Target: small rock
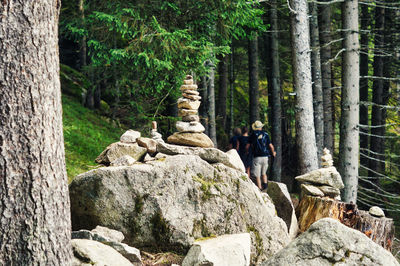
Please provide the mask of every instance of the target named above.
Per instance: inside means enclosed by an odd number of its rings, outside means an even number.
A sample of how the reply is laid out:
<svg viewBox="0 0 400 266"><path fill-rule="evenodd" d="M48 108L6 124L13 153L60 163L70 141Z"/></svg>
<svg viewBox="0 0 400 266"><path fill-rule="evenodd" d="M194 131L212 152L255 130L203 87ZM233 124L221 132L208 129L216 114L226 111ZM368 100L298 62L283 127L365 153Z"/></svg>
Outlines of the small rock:
<svg viewBox="0 0 400 266"><path fill-rule="evenodd" d="M185 98L197 101L200 101L201 100L201 96L194 95L185 93L182 93L182 96Z"/></svg>
<svg viewBox="0 0 400 266"><path fill-rule="evenodd" d="M197 110L185 109L179 109L178 112L178 116L182 117L192 115L197 115L198 113L198 111Z"/></svg>
<svg viewBox="0 0 400 266"><path fill-rule="evenodd" d="M182 92L182 94L186 94L198 96L200 93L196 90L186 90Z"/></svg>
<svg viewBox="0 0 400 266"><path fill-rule="evenodd" d="M176 123L176 127L179 132L186 132L201 133L205 131L205 129L203 125L201 123L197 122L189 122L177 121Z"/></svg>
<svg viewBox="0 0 400 266"><path fill-rule="evenodd" d="M301 190L304 194L309 195L315 196L319 196L323 197L324 195L324 194L318 187L311 185L305 184L301 184Z"/></svg>
<svg viewBox="0 0 400 266"><path fill-rule="evenodd" d="M321 168L310 172L300 176L297 176L295 179L300 182L305 182L314 184L319 185L328 185L338 189L343 189L344 185L341 177L335 167L330 167L326 168Z"/></svg>
<svg viewBox="0 0 400 266"><path fill-rule="evenodd" d="M185 79L183 83L185 84L183 85L193 85L194 82L193 79L187 79L186 80Z"/></svg>
<svg viewBox="0 0 400 266"><path fill-rule="evenodd" d="M151 155L147 153L144 158L143 161L144 162L146 163L147 162L156 160L154 157L150 156Z"/></svg>
<svg viewBox="0 0 400 266"><path fill-rule="evenodd" d="M374 206L369 209L369 214L373 215L371 216L380 217L385 217L384 211L379 207L378 206Z"/></svg>
<svg viewBox="0 0 400 266"><path fill-rule="evenodd" d="M120 137L120 141L124 143L135 143L137 138L139 138L141 135L141 133L137 131L132 130L128 130Z"/></svg>
<svg viewBox="0 0 400 266"><path fill-rule="evenodd" d="M183 97L179 98L177 104L178 102L178 108L181 109L185 109L198 110L199 107L201 103L200 101L195 101L185 98L181 98Z"/></svg>
<svg viewBox="0 0 400 266"><path fill-rule="evenodd" d="M123 256L126 258L136 266L141 266L142 264L142 262L140 252L139 250L126 244L122 243L112 242L107 243L107 245L111 247L117 251Z"/></svg>
<svg viewBox="0 0 400 266"><path fill-rule="evenodd" d="M136 161L135 159L128 155L125 155L116 159L110 163L110 166L129 166L133 165Z"/></svg>
<svg viewBox="0 0 400 266"><path fill-rule="evenodd" d="M164 139L163 141L162 136L158 131L157 133L157 129L152 129L151 134L151 138L156 141L159 142L164 142Z"/></svg>
<svg viewBox="0 0 400 266"><path fill-rule="evenodd" d="M134 159L138 161L142 159L145 155L147 153L147 149L139 146L137 143L129 143L118 142L110 144L98 157L97 157L95 161L100 164L103 164L108 165L115 160L125 155L129 155Z"/></svg>
<svg viewBox="0 0 400 266"><path fill-rule="evenodd" d="M168 137L167 142L170 143L174 144L192 146L197 147L201 147L205 148L214 147L213 143L209 137L203 133L193 133L175 132L174 134Z"/></svg>
<svg viewBox="0 0 400 266"><path fill-rule="evenodd" d="M329 186L321 186L317 187L324 193L324 195L329 197L334 198L339 195L340 195L340 190L336 188Z"/></svg>
<svg viewBox="0 0 400 266"><path fill-rule="evenodd" d="M97 225L95 229L91 230L91 232L95 233L113 241L117 242L121 242L124 240L124 236L122 232L116 230L101 226Z"/></svg>
<svg viewBox="0 0 400 266"><path fill-rule="evenodd" d="M137 139L137 141L138 145L147 149L147 151L150 155L154 155L156 153L157 149L157 141L153 139L141 137Z"/></svg>
<svg viewBox="0 0 400 266"><path fill-rule="evenodd" d="M195 84L191 85L182 85L180 88L181 91L190 90L197 90L198 86Z"/></svg>
<svg viewBox="0 0 400 266"><path fill-rule="evenodd" d="M190 115L182 117L182 121L187 122L199 122L200 120L199 116L197 115Z"/></svg>

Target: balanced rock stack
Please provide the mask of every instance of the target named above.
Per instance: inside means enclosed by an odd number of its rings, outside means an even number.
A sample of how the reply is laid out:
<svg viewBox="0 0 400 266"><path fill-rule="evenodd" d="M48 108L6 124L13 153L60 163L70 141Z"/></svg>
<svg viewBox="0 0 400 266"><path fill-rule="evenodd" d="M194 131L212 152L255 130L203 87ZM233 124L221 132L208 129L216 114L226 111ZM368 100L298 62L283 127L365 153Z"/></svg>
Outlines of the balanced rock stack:
<svg viewBox="0 0 400 266"><path fill-rule="evenodd" d="M209 137L203 133L205 130L204 126L199 122L198 110L201 103L201 98L197 90L198 86L194 82L192 76L187 75L183 85L182 85L180 89L183 97L179 98L177 102L178 106L178 115L182 117L182 121L176 121L176 128L179 131L168 137L167 142L174 144L206 148L215 146Z"/></svg>
<svg viewBox="0 0 400 266"><path fill-rule="evenodd" d="M324 197L324 196L335 199L340 200L340 189L344 189L344 185L341 177L339 173L333 165L333 160L329 150L325 148L323 152L322 161L322 166L324 167L296 177L296 180L302 183L301 186L301 190L303 195L307 195Z"/></svg>

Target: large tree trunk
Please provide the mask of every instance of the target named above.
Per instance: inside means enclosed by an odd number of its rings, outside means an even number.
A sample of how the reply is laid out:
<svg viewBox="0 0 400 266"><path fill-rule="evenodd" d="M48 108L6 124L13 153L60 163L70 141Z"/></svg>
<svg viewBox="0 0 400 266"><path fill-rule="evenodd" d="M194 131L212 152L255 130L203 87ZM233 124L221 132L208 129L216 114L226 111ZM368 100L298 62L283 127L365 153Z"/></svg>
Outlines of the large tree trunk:
<svg viewBox="0 0 400 266"><path fill-rule="evenodd" d="M207 85L208 89L208 112L209 132L209 136L210 138L213 142L215 147L217 147L216 123L215 114L215 67L212 62L209 62L210 69L209 72L209 76Z"/></svg>
<svg viewBox="0 0 400 266"><path fill-rule="evenodd" d="M320 34L321 56L321 63L322 85L323 94L324 124L324 146L330 150L333 155L334 149L334 138L333 115L332 101L331 68L331 64L329 60L331 59L331 21L332 23L331 14L331 4L321 4L320 7L320 17L319 21L320 25ZM328 2L331 0L323 0Z"/></svg>
<svg viewBox="0 0 400 266"><path fill-rule="evenodd" d="M384 153L384 142L382 137L384 134L384 127L381 125L385 124L384 115L384 109L379 105L384 105L384 79L373 79L373 91L372 102L377 105L372 105L371 124L370 150L371 150L369 163L369 167L372 171L367 175L371 177L377 177L377 173L383 173L384 170L379 160L384 160L384 156L380 155ZM381 7L376 7L375 14L375 35L374 60L373 64L374 70L374 76L379 77L383 77L384 63L384 55L383 57L385 47L384 38L385 16L385 9ZM371 179L371 181L377 184L378 182L378 178Z"/></svg>
<svg viewBox="0 0 400 266"><path fill-rule="evenodd" d="M297 13L292 13L291 21L292 37L293 78L296 95L296 137L298 148L299 169L301 174L309 172L318 168L317 147L316 148L314 121L313 114L312 89L311 72L311 67L309 35L309 28L307 0L290 0L292 9Z"/></svg>
<svg viewBox="0 0 400 266"><path fill-rule="evenodd" d="M368 112L368 105L364 104L360 104L360 149L364 156L360 156L360 165L364 166L368 166L368 159L365 155L369 156L367 150L368 148L368 135L367 137L369 121ZM369 39L370 35L365 32L361 32L360 45L360 76L368 76L369 66L368 52L369 50ZM361 30L367 31L371 21L370 16L369 10L369 5L361 5ZM364 78L360 80L360 102L368 102L368 79Z"/></svg>
<svg viewBox="0 0 400 266"><path fill-rule="evenodd" d="M311 16L310 18L311 42L312 51L311 55L312 75L313 84L314 114L314 118L316 138L317 149L318 155L318 165L321 166L321 161L322 151L324 147L324 122L323 97L321 71L320 46L319 38L318 15L317 4L312 2L309 3Z"/></svg>
<svg viewBox="0 0 400 266"><path fill-rule="evenodd" d="M226 130L226 120L227 114L226 110L227 104L227 98L228 76L228 59L230 58L226 55L221 58L218 66L219 78L218 103L217 101L217 119L219 127L220 127L224 130Z"/></svg>
<svg viewBox="0 0 400 266"><path fill-rule="evenodd" d="M83 36L81 40L80 41L80 49L79 54L81 70L83 71L87 64L87 51L86 36ZM79 12L81 20L82 25L85 25L84 0L79 0Z"/></svg>
<svg viewBox="0 0 400 266"><path fill-rule="evenodd" d="M276 0L272 0L271 3L270 15L271 31L271 63L272 68L271 83L271 92L272 126L272 140L276 151L276 155L272 169L272 179L278 182L281 182L282 154L282 137L281 104L280 72L279 55L279 50L278 31L279 31Z"/></svg>
<svg viewBox="0 0 400 266"><path fill-rule="evenodd" d="M345 50L343 57L342 76L342 93L340 131L340 146L339 169L345 185L343 196L344 202L351 202L355 203L357 199L359 146L359 133L358 129L359 121L359 65L358 14L358 1L354 0L349 0L343 3L342 15L344 36L343 47Z"/></svg>
<svg viewBox="0 0 400 266"><path fill-rule="evenodd" d="M259 113L258 108L259 104L258 97L259 84L258 73L258 44L257 37L254 37L254 39L248 41L248 48L249 70L249 119L251 124L257 120L259 120Z"/></svg>
<svg viewBox="0 0 400 266"><path fill-rule="evenodd" d="M231 137L232 135L230 134L232 134L234 126L234 84L235 80L234 69L234 47L233 42L231 46L230 63L229 75L230 91L230 106L229 125L229 133Z"/></svg>
<svg viewBox="0 0 400 266"><path fill-rule="evenodd" d="M72 254L70 242L70 209L64 153L62 125L61 96L59 76L58 30L59 1L10 1L2 1L0 8L1 15L0 22L0 169L1 177L0 192L0 265L70 265Z"/></svg>
<svg viewBox="0 0 400 266"><path fill-rule="evenodd" d="M207 135L209 135L208 110L208 94L207 77L203 75L200 79L199 84L199 88L198 88L201 98L202 96L202 101L199 110L200 119L202 124L205 128L205 132L203 132Z"/></svg>

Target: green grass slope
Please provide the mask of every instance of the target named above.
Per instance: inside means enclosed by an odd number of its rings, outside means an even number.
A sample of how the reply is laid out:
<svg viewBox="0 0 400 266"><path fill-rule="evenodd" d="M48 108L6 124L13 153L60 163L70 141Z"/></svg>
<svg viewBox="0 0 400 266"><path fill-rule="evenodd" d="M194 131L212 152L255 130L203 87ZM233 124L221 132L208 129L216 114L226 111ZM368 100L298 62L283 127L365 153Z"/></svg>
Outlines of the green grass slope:
<svg viewBox="0 0 400 266"><path fill-rule="evenodd" d="M110 144L119 140L120 136L124 131L123 129L112 125L106 118L101 116L96 112L83 107L77 100L69 96L63 95L62 97L63 113L63 122L66 164L69 183L76 175L92 169L97 165L94 161L97 156Z"/></svg>

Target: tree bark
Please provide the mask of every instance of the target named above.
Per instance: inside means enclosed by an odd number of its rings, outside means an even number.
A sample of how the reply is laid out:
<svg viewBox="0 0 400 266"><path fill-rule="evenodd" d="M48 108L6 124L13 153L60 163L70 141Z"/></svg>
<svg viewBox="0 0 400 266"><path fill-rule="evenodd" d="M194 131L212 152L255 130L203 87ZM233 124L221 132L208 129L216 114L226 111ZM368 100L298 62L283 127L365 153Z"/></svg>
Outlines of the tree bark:
<svg viewBox="0 0 400 266"><path fill-rule="evenodd" d="M313 114L311 69L309 28L307 0L291 0L291 7L294 11L291 16L292 40L293 75L294 85L296 93L296 104L295 108L296 116L296 140L298 147L299 171L302 174L309 172L318 168L317 150L315 138L315 132Z"/></svg>
<svg viewBox="0 0 400 266"><path fill-rule="evenodd" d="M199 91L200 95L202 98L202 102L199 108L199 112L200 118L202 124L205 128L205 132L203 132L207 135L209 135L209 125L208 120L209 122L208 115L208 93L207 78L206 76L202 76L199 83Z"/></svg>
<svg viewBox="0 0 400 266"><path fill-rule="evenodd" d="M233 42L231 46L230 63L229 75L230 91L230 103L229 130L229 135L231 138L233 130L234 126L234 84L235 80L234 69L234 47Z"/></svg>
<svg viewBox="0 0 400 266"><path fill-rule="evenodd" d="M332 21L331 16L331 4L323 4L319 6L320 8L320 17L319 21L320 25L320 30L321 60L322 88L323 92L324 126L324 146L330 150L333 155L334 149L334 138L333 115L332 101L331 68L331 64L329 61L331 58L331 25ZM329 2L329 0L325 0L323 1Z"/></svg>
<svg viewBox="0 0 400 266"><path fill-rule="evenodd" d="M215 67L212 62L209 62L209 68L210 66L209 75L207 86L208 88L208 111L209 131L209 136L210 138L213 142L215 147L217 147L216 123L215 114Z"/></svg>
<svg viewBox="0 0 400 266"><path fill-rule="evenodd" d="M314 116L315 129L316 137L318 164L320 167L322 153L324 146L324 121L323 98L321 70L320 47L319 35L317 3L309 2L311 17L310 16L311 43L312 51L311 55L312 77L313 82Z"/></svg>
<svg viewBox="0 0 400 266"><path fill-rule="evenodd" d="M83 71L87 64L87 51L86 36L83 36L80 42L80 49L79 54L81 69ZM84 0L79 0L79 12L81 20L82 25L85 25Z"/></svg>
<svg viewBox="0 0 400 266"><path fill-rule="evenodd" d="M249 71L249 119L251 124L257 120L259 120L259 113L258 108L259 104L258 99L259 82L258 75L258 44L257 37L254 37L254 39L248 41L248 49Z"/></svg>
<svg viewBox="0 0 400 266"><path fill-rule="evenodd" d="M371 123L371 135L376 135L370 137L370 148L371 152L370 157L373 157L369 161L369 167L371 170L368 175L372 177L377 176L376 172L383 173L384 169L382 169L381 164L378 160L385 159L380 154L384 153L383 140L382 138L376 136L383 136L383 131L384 127L379 127L384 124L383 119L383 108L377 105L383 105L384 103L384 81L381 79L373 79L373 90L372 101L375 105L372 106ZM380 7L376 7L375 12L375 19L374 60L373 64L374 72L374 76L379 77L383 77L384 62L383 51L385 47L384 38L385 16L385 9ZM378 183L378 178L374 178L371 182Z"/></svg>
<svg viewBox="0 0 400 266"><path fill-rule="evenodd" d="M223 130L226 130L226 120L227 114L226 110L227 104L227 98L228 76L228 61L229 57L227 55L220 58L220 61L218 66L219 78L218 103L217 101L217 119L219 126L223 128Z"/></svg>
<svg viewBox="0 0 400 266"><path fill-rule="evenodd" d="M0 265L70 265L72 256L70 240L70 207L64 155L61 102L61 94L59 77L58 22L60 1L22 1L10 0L1 2L0 9L1 15L0 22L0 167L1 178L0 187Z"/></svg>
<svg viewBox="0 0 400 266"><path fill-rule="evenodd" d="M279 53L279 47L278 34L279 28L278 24L277 7L277 0L272 0L271 3L270 15L271 31L271 63L272 68L271 83L271 93L272 124L272 138L273 144L275 148L276 154L273 165L272 170L272 179L278 182L281 182L282 154L282 142L281 99L280 74Z"/></svg>
<svg viewBox="0 0 400 266"><path fill-rule="evenodd" d="M342 68L342 95L341 108L340 133L340 142L339 146L340 150L339 169L345 185L343 196L344 202L351 202L355 203L357 199L359 146L359 133L358 129L359 121L359 45L358 32L359 28L358 21L358 1L354 0L348 0L342 4L342 16L344 36L343 47L345 50L343 57Z"/></svg>
<svg viewBox="0 0 400 266"><path fill-rule="evenodd" d="M360 107L360 125L362 125L360 128L360 148L364 154L368 155L367 148L368 150L368 136L365 134L368 133L368 128L364 127L369 125L368 106L361 104ZM368 52L369 50L369 35L365 32L361 32L360 45L361 46L360 51L360 76L368 76L369 66ZM369 8L367 5L361 5L361 30L368 30L368 26L371 21L370 17ZM360 79L360 101L368 102L368 79ZM360 165L364 166L368 166L368 159L364 156L360 156Z"/></svg>

